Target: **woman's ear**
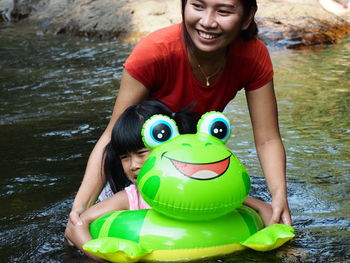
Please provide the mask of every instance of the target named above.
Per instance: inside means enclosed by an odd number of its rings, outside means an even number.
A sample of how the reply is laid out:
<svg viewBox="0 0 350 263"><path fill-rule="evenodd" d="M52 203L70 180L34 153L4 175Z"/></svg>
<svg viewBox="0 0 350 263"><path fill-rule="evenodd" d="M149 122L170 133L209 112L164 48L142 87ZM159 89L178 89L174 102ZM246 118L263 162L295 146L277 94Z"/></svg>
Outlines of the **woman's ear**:
<svg viewBox="0 0 350 263"><path fill-rule="evenodd" d="M245 20L246 21L243 21L241 29L243 31L248 29L255 16L255 14L257 10L257 8L256 7L252 7L249 14L248 15Z"/></svg>

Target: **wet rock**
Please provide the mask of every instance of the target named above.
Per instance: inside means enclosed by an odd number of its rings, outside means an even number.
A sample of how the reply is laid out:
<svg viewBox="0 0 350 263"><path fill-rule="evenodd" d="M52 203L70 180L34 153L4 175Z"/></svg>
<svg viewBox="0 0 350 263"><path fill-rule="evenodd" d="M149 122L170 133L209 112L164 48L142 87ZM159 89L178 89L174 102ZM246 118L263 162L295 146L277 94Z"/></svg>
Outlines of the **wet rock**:
<svg viewBox="0 0 350 263"><path fill-rule="evenodd" d="M177 23L181 21L181 15L180 0L71 0L0 0L0 22L17 21L27 17L31 20L38 22L46 31L58 34L68 33L83 36L106 38L117 38L129 42L135 42L147 34L157 29ZM293 48L301 48L319 45L336 43L341 38L350 33L350 24L343 19L322 9L316 0L258 0L259 9L256 17L260 30L259 37L270 46Z"/></svg>
<svg viewBox="0 0 350 263"><path fill-rule="evenodd" d="M62 0L0 0L0 14L7 14L7 21L15 22L26 17L31 20L40 24L47 32L51 32L57 34L69 33L74 35L105 38L119 38L128 32L134 30L130 22L132 18L130 13L125 7L127 0Z"/></svg>
<svg viewBox="0 0 350 263"><path fill-rule="evenodd" d="M302 26L298 25L274 24L270 23L266 24L266 21L259 23L260 32L259 35L260 39L268 45L271 46L281 47L281 46L293 49L298 49L322 45L334 44L345 35L350 33L349 25L345 22L341 24L334 25L329 22L325 21L313 21L313 24L306 25Z"/></svg>
<svg viewBox="0 0 350 263"><path fill-rule="evenodd" d="M14 4L12 0L1 0L0 3L0 23L10 21L11 19L11 13L14 8Z"/></svg>
<svg viewBox="0 0 350 263"><path fill-rule="evenodd" d="M257 20L260 31L260 38L266 43L271 46L281 46L289 48L297 49L322 45L333 44L350 32L350 23L340 17L328 12L321 7L317 1L310 0L308 1L287 1L267 0L259 0L259 9L257 15Z"/></svg>
<svg viewBox="0 0 350 263"><path fill-rule="evenodd" d="M25 18L27 18L32 11L35 5L34 1L35 2L39 2L38 1L22 0L0 0L0 13L3 19L3 21L7 21L16 22Z"/></svg>
<svg viewBox="0 0 350 263"><path fill-rule="evenodd" d="M89 1L85 0L67 1L66 2L59 0L50 0L51 4L37 14L36 19L41 22L46 21L48 30L52 31L57 34L70 33L81 36L95 37L112 39L120 37L124 34L133 29L130 23L131 19L131 13L124 9L125 3L121 0L117 1L113 0L101 0ZM50 14L52 9L54 13ZM52 8L54 4L56 8Z"/></svg>

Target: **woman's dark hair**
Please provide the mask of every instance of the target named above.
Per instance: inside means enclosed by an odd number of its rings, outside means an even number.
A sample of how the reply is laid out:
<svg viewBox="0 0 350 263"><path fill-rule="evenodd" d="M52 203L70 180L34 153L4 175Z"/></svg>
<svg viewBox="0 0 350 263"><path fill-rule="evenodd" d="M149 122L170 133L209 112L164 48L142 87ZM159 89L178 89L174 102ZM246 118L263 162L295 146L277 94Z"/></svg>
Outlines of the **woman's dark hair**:
<svg viewBox="0 0 350 263"><path fill-rule="evenodd" d="M258 27L253 17L252 21L249 26L246 30L242 30L240 33L241 38L245 40L249 40L257 36L258 32ZM244 12L243 17L243 21L244 21L249 18L250 14L250 12L254 11L254 12L258 9L256 0L239 0L240 2L243 6ZM183 24L183 33L185 42L191 47L193 47L193 44L191 39L188 33L184 23ZM182 8L182 18L184 22L184 18L185 6L188 0L181 0Z"/></svg>
<svg viewBox="0 0 350 263"><path fill-rule="evenodd" d="M141 149L145 147L142 140L141 131L144 122L152 116L156 114L162 114L174 119L177 124L180 133L196 133L196 125L193 117L188 108L176 113L174 113L168 109L165 105L157 101L144 101L138 104L133 105L126 109L116 122L113 128L111 136L111 140L105 147L103 159L103 168L107 181L110 185L113 192L115 193L123 189L131 183L124 173L119 156Z"/></svg>

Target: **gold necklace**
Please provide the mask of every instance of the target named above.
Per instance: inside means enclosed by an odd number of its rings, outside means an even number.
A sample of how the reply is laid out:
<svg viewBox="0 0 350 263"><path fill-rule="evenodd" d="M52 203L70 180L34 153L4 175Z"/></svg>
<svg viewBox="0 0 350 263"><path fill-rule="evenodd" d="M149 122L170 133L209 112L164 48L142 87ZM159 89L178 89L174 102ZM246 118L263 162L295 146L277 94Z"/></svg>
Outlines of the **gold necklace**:
<svg viewBox="0 0 350 263"><path fill-rule="evenodd" d="M222 69L222 65L219 67L217 71L216 71L212 74L208 76L207 75L202 68L194 54L193 53L193 57L195 61L195 63L196 63L199 70L202 74L206 80L206 86L209 87L211 85L209 81L212 78L218 74Z"/></svg>

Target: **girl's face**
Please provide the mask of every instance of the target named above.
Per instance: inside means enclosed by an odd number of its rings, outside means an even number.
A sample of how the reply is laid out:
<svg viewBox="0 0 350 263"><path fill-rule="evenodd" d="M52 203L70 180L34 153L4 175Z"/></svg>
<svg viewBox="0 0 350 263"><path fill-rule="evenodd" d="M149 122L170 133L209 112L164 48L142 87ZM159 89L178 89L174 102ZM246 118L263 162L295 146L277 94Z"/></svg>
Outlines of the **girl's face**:
<svg viewBox="0 0 350 263"><path fill-rule="evenodd" d="M239 35L240 31L245 29L249 26L250 22L243 23L243 7L239 0L188 0L185 6L184 21L188 33L199 52L213 52L225 50L228 45Z"/></svg>
<svg viewBox="0 0 350 263"><path fill-rule="evenodd" d="M132 183L135 184L137 179L138 174L143 164L146 160L147 159L150 152L150 148L143 148L136 151L123 155L120 156L121 163L125 174Z"/></svg>

